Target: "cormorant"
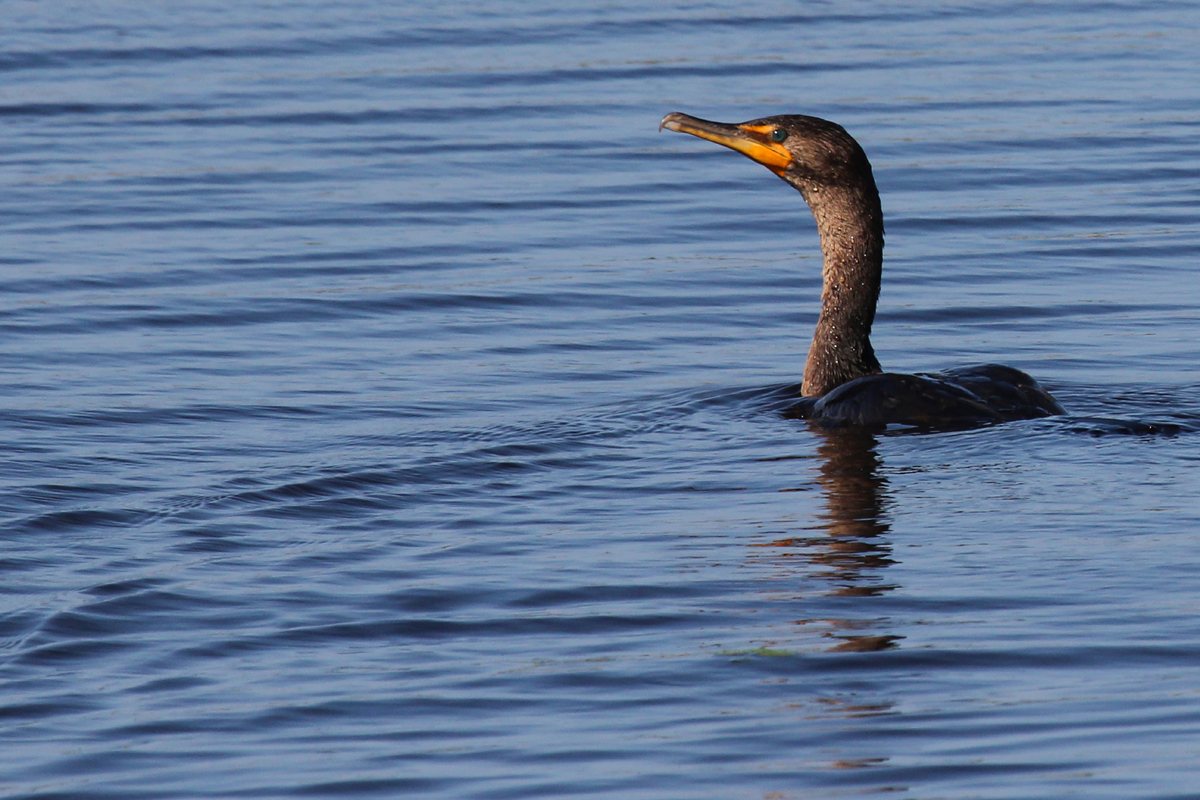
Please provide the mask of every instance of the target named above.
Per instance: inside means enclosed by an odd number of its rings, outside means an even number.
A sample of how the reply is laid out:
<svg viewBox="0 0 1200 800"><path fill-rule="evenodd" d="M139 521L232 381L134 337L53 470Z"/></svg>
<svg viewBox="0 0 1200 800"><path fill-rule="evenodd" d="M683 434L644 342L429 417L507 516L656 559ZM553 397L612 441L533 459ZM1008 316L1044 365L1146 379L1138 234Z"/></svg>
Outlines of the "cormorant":
<svg viewBox="0 0 1200 800"><path fill-rule="evenodd" d="M661 128L692 134L738 151L771 170L800 192L816 219L823 255L823 283L821 310L804 371L800 401L789 410L789 416L809 418L827 427L909 425L927 428L962 427L1065 413L1063 407L1030 376L1014 368L992 364L917 375L883 373L869 340L880 288L884 231L881 204L870 164L860 144L838 124L811 116L781 115L735 124L717 123L673 112L662 119Z"/></svg>

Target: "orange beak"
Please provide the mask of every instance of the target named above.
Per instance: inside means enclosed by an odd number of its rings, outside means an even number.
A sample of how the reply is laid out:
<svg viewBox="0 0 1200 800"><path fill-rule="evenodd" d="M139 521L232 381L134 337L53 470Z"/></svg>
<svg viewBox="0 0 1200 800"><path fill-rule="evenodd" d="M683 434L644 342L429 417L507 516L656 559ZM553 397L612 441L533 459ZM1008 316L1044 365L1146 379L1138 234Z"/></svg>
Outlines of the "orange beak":
<svg viewBox="0 0 1200 800"><path fill-rule="evenodd" d="M712 122L676 112L666 115L660 124L660 128L687 133L726 146L743 154L766 167L781 177L793 160L792 154L784 147L769 138L773 128L769 126L746 126Z"/></svg>

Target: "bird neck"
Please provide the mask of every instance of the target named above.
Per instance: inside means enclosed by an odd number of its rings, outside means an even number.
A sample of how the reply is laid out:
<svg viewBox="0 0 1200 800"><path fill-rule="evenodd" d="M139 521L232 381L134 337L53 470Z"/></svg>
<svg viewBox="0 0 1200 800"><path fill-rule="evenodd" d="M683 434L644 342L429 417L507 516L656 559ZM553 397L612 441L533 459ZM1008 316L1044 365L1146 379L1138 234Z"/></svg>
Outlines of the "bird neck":
<svg viewBox="0 0 1200 800"><path fill-rule="evenodd" d="M857 186L811 187L801 190L816 220L823 250L823 276L822 307L807 359L801 393L806 396L821 396L847 381L882 371L869 340L881 282L883 240L882 212L873 179L868 175L868 182Z"/></svg>

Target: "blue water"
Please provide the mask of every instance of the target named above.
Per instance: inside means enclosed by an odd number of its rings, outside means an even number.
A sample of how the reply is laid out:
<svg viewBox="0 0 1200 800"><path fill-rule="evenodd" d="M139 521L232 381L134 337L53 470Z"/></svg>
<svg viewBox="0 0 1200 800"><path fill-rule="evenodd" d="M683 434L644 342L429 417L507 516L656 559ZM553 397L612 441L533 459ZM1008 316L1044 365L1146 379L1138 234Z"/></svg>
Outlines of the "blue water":
<svg viewBox="0 0 1200 800"><path fill-rule="evenodd" d="M1200 798L1200 280L1200 93L1196 77L1200 8L1196 3L469 3L362 3L4 3L0 42L0 400L3 548L0 552L0 795L12 798L855 798ZM759 166L712 144L655 129L670 110L731 122L777 113L815 114L845 124L872 157L887 222L885 282L873 341L886 369L915 372L997 360L1031 372L1067 406L1067 416L946 434L824 432L778 414L788 386L798 381L819 301L820 250L799 195Z"/></svg>

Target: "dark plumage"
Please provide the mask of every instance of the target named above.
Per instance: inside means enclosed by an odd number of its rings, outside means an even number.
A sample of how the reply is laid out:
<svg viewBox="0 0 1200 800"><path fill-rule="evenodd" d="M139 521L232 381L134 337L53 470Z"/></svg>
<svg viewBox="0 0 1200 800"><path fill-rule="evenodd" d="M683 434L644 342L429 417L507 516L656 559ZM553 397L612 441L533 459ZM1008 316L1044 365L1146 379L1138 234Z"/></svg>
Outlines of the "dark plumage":
<svg viewBox="0 0 1200 800"><path fill-rule="evenodd" d="M824 259L821 311L806 362L801 392L804 398L790 413L831 427L854 426L879 427L894 423L927 427L959 427L1063 413L1062 406L1029 375L1013 368L995 365L956 369L936 374L907 375L883 373L869 339L880 289L884 232L880 200L869 161L861 147L840 125L818 118L798 115L773 116L731 126L674 113L664 117L661 127L695 135L734 149L769 168L801 193L816 219Z"/></svg>

